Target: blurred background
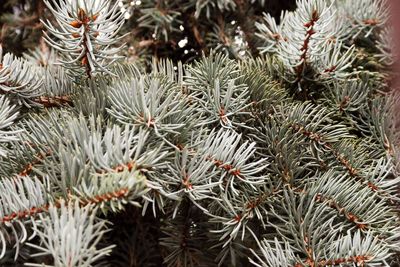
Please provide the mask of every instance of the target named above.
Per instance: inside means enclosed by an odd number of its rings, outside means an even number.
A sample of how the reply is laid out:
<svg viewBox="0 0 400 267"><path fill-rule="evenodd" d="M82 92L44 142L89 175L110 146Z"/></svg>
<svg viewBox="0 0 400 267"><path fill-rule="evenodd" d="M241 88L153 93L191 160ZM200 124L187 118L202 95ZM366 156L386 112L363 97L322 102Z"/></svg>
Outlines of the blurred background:
<svg viewBox="0 0 400 267"><path fill-rule="evenodd" d="M257 45L257 39L255 35L255 21L261 21L263 12L269 13L279 19L282 10L292 10L296 7L295 0L146 0L115 0L126 21L123 31L127 35L123 40L126 44L124 51L129 60L147 61L154 57L168 57L175 61L189 62L200 55L203 50L206 54L211 49L224 51L234 58L239 58L249 53L254 55L258 54ZM36 49L46 50L47 46L42 38L44 28L39 19L52 19L42 0L0 0L0 42L2 43L4 52L11 52L17 55L21 55L29 50Z"/></svg>
<svg viewBox="0 0 400 267"><path fill-rule="evenodd" d="M396 37L392 39L395 41L394 48L397 50L396 55L400 54L399 46L400 48L400 15L399 17L400 11L400 1L398 0L390 0L389 2L391 6L391 15L390 22L393 26L395 36ZM394 80L393 87L396 91L400 92L400 80L399 76L400 72L400 64L398 60L394 60L394 71L395 75L393 76L397 77ZM396 108L397 113L400 114L400 103L397 103ZM397 127L400 127L400 116L397 116Z"/></svg>

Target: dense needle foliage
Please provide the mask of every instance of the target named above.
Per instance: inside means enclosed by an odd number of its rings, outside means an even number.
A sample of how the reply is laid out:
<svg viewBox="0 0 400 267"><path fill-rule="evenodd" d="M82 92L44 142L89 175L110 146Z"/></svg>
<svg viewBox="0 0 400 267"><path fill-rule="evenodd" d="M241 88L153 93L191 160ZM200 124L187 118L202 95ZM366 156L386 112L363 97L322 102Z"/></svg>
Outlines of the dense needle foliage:
<svg viewBox="0 0 400 267"><path fill-rule="evenodd" d="M5 51L0 51L0 266L272 266L396 266L400 247L398 142L393 109L397 97L391 88L393 62L391 28L387 25L389 5L382 0L302 0L279 7L275 1L206 0L174 1L48 0L26 2L11 0L3 5L1 41ZM13 47L14 38L25 39Z"/></svg>

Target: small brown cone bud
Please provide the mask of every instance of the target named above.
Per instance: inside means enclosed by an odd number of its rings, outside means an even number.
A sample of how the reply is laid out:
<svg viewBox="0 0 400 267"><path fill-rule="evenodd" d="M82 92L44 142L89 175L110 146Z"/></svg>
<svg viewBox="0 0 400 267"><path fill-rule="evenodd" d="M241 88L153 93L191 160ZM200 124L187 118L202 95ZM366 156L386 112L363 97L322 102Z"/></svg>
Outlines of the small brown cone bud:
<svg viewBox="0 0 400 267"><path fill-rule="evenodd" d="M80 36L80 34L78 33L72 33L72 37L77 38L81 37Z"/></svg>
<svg viewBox="0 0 400 267"><path fill-rule="evenodd" d="M84 10L81 8L79 8L78 13L78 18L82 21L86 18L86 14Z"/></svg>
<svg viewBox="0 0 400 267"><path fill-rule="evenodd" d="M81 64L84 66L88 64L88 61L87 56L84 56L82 59Z"/></svg>
<svg viewBox="0 0 400 267"><path fill-rule="evenodd" d="M80 28L82 24L80 21L75 21L77 20L73 21L69 24L73 27L76 28Z"/></svg>
<svg viewBox="0 0 400 267"><path fill-rule="evenodd" d="M93 36L96 37L100 34L99 33L97 30L96 32L94 32Z"/></svg>
<svg viewBox="0 0 400 267"><path fill-rule="evenodd" d="M92 17L92 21L94 21L98 18L99 14L97 13L98 14L94 14Z"/></svg>

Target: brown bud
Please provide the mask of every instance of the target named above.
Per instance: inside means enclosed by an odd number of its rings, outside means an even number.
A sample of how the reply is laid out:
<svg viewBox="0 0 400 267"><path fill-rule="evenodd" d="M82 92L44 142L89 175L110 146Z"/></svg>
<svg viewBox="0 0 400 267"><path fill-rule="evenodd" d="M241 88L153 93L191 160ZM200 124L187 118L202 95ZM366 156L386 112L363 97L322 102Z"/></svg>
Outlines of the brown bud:
<svg viewBox="0 0 400 267"><path fill-rule="evenodd" d="M380 22L376 19L365 19L367 20L363 20L363 23L367 25L374 26L378 24Z"/></svg>
<svg viewBox="0 0 400 267"><path fill-rule="evenodd" d="M78 18L82 21L86 18L86 14L84 10L85 9L79 8L78 13Z"/></svg>
<svg viewBox="0 0 400 267"><path fill-rule="evenodd" d="M80 36L80 34L78 33L72 33L72 37L77 38L81 37Z"/></svg>
<svg viewBox="0 0 400 267"><path fill-rule="evenodd" d="M88 64L88 61L87 56L84 56L81 61L81 64L84 66Z"/></svg>
<svg viewBox="0 0 400 267"><path fill-rule="evenodd" d="M93 36L96 37L99 35L99 32L97 31L93 33Z"/></svg>
<svg viewBox="0 0 400 267"><path fill-rule="evenodd" d="M93 20L91 21L94 21L98 18L99 14L97 13L98 14L94 14L91 19Z"/></svg>
<svg viewBox="0 0 400 267"><path fill-rule="evenodd" d="M76 28L80 28L82 24L80 21L74 20L76 21L73 21L69 24L73 27Z"/></svg>

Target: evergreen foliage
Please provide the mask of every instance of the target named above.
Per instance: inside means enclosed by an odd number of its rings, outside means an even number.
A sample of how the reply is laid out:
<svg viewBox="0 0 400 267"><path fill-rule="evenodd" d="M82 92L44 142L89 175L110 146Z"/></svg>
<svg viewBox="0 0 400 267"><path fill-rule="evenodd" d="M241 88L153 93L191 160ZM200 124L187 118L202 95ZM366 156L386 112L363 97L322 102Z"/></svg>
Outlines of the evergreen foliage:
<svg viewBox="0 0 400 267"><path fill-rule="evenodd" d="M221 45L221 33L232 19L222 13L241 15L267 5L266 1L155 1L120 3L109 0L44 0L42 8L50 13L40 17L44 31L41 47L19 56L0 52L0 266L7 266L261 266L395 266L400 250L398 135L395 126L393 107L398 98L390 87L393 60L387 3L380 0L298 0L294 11L283 11L279 20L267 13L258 21L250 20L241 32L228 30L227 37L240 39L239 46ZM174 57L149 59L151 52L145 51L135 63L126 54L124 28L127 4L133 9L138 4L141 16L126 22L137 26L138 31L146 30L162 42L169 42L180 32L179 23L198 23L206 19L217 30L203 39L196 26L190 27L202 53L192 62L183 63ZM247 42L250 37L260 54Z"/></svg>

